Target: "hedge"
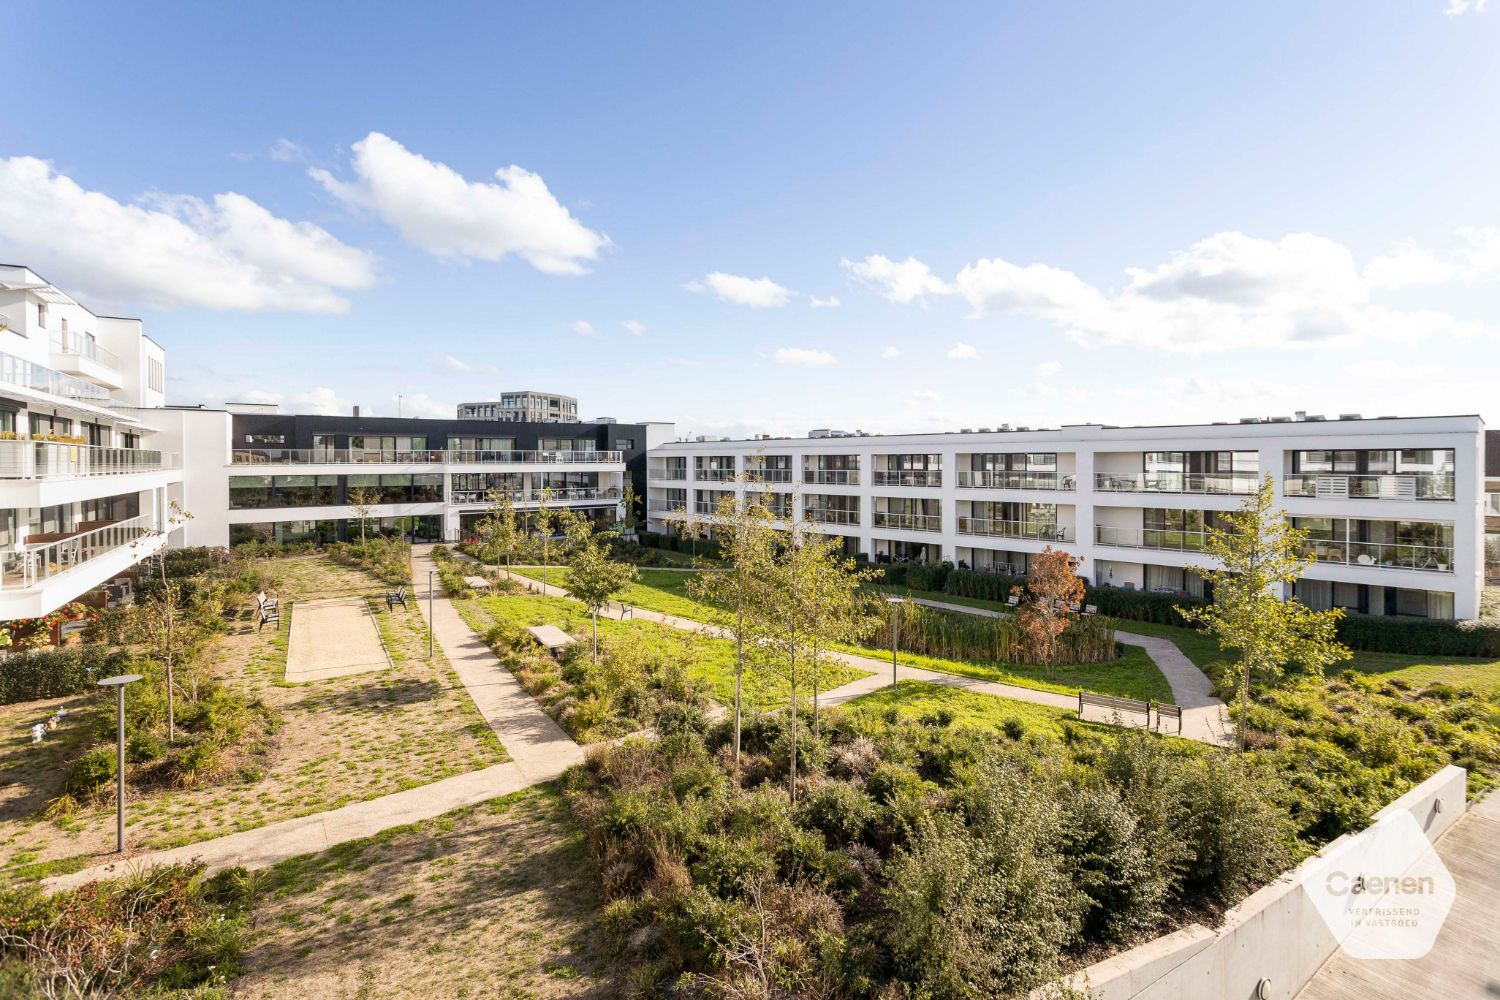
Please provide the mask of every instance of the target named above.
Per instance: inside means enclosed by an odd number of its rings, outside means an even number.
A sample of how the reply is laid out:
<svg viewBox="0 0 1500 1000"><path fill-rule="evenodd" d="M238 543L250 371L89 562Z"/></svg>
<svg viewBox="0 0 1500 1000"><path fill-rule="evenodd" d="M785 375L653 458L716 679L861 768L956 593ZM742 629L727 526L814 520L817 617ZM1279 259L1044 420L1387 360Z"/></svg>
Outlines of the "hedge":
<svg viewBox="0 0 1500 1000"><path fill-rule="evenodd" d="M1500 658L1500 621L1489 619L1468 621L1430 620L1347 614L1339 623L1338 638L1353 650L1433 656L1458 656Z"/></svg>
<svg viewBox="0 0 1500 1000"><path fill-rule="evenodd" d="M1100 613L1114 618L1180 626L1187 624L1176 610L1177 606L1199 606L1208 603L1200 599L1109 587L1101 588L1085 584L1085 603L1096 605ZM954 569L946 575L945 592L956 596L1001 602L1008 598L1013 587L1024 586L1025 578L972 570Z"/></svg>
<svg viewBox="0 0 1500 1000"><path fill-rule="evenodd" d="M96 681L117 672L116 667L124 658L123 654L102 645L84 645L13 653L0 660L0 704L11 704L82 693L93 689Z"/></svg>

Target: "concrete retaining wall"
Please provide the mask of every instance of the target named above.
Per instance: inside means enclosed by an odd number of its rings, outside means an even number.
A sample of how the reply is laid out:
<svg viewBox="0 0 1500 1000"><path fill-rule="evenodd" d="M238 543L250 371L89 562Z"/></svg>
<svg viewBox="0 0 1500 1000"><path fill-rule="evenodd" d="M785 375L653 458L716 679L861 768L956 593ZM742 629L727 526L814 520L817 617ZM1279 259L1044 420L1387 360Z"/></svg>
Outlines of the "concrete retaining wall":
<svg viewBox="0 0 1500 1000"><path fill-rule="evenodd" d="M1299 876L1311 858L1229 910L1222 925L1214 930L1196 924L1091 966L1070 979L1072 986L1088 988L1099 1000L1256 1000L1261 979L1269 979L1269 999L1291 1000L1337 949L1338 943L1304 892ZM1467 771L1450 765L1376 813L1376 821L1401 810L1411 814L1432 842L1463 816L1466 797ZM1324 847L1325 852L1345 838Z"/></svg>

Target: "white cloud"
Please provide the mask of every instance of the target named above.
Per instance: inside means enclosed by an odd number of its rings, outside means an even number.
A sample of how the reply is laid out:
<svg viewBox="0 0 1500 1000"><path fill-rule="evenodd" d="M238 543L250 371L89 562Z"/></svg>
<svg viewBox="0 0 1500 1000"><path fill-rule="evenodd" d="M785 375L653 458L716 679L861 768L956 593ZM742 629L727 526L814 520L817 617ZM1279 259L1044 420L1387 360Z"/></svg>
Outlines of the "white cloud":
<svg viewBox="0 0 1500 1000"><path fill-rule="evenodd" d="M979 353L976 348L966 343L958 342L947 353L948 358L957 360L964 359L974 359L979 357Z"/></svg>
<svg viewBox="0 0 1500 1000"><path fill-rule="evenodd" d="M941 398L937 392L930 390L914 390L911 394L911 399L916 402L927 402L936 401Z"/></svg>
<svg viewBox="0 0 1500 1000"><path fill-rule="evenodd" d="M1365 268L1365 281L1374 288L1438 284L1453 282L1475 282L1500 279L1500 228L1463 227L1455 231L1460 247L1443 254L1409 240L1401 243L1390 253L1374 258Z"/></svg>
<svg viewBox="0 0 1500 1000"><path fill-rule="evenodd" d="M540 176L514 165L495 171L499 183L469 181L447 165L426 159L379 132L372 132L353 145L352 181L341 181L325 170L313 167L309 172L327 191L349 206L369 209L398 230L408 240L435 255L463 260L497 261L513 254L546 274L581 275L610 242L607 236L584 227L552 194Z"/></svg>
<svg viewBox="0 0 1500 1000"><path fill-rule="evenodd" d="M693 281L684 286L687 290L699 293L711 293L724 302L756 308L780 307L787 304L793 293L768 277L755 279L719 272L711 272L700 281Z"/></svg>
<svg viewBox="0 0 1500 1000"><path fill-rule="evenodd" d="M590 337L597 336L597 331L591 323L585 320L580 319L573 322L571 326L572 331L577 334Z"/></svg>
<svg viewBox="0 0 1500 1000"><path fill-rule="evenodd" d="M892 360L900 357L902 353L896 346L891 345L884 348L879 356L886 360Z"/></svg>
<svg viewBox="0 0 1500 1000"><path fill-rule="evenodd" d="M841 265L857 278L877 289L889 301L899 304L909 304L914 301L923 300L929 295L942 295L951 293L953 288L937 277L926 264L913 257L898 262L877 254L856 262L846 258L841 260Z"/></svg>
<svg viewBox="0 0 1500 1000"><path fill-rule="evenodd" d="M1035 368L1038 375L1050 375L1059 373L1063 367L1062 363L1057 361L1050 361L1037 364Z"/></svg>
<svg viewBox="0 0 1500 1000"><path fill-rule="evenodd" d="M345 313L350 303L341 293L369 288L376 282L376 258L370 253L345 245L319 226L280 218L245 196L231 192L215 195L210 203L192 196L151 195L137 204L123 204L108 195L85 189L38 158L16 157L0 161L0 244L7 257L18 260L86 295L121 305L321 313Z"/></svg>
<svg viewBox="0 0 1500 1000"><path fill-rule="evenodd" d="M1194 375L1183 377L1170 377L1162 380L1162 385L1171 397L1190 397L1196 400L1217 403L1226 403L1244 400L1275 400L1284 395L1288 388L1285 384L1258 379L1222 379L1205 376Z"/></svg>
<svg viewBox="0 0 1500 1000"><path fill-rule="evenodd" d="M1444 14L1451 16L1459 16L1469 12L1480 13L1484 12L1487 6L1488 0L1450 0Z"/></svg>
<svg viewBox="0 0 1500 1000"><path fill-rule="evenodd" d="M820 298L816 296L810 296L809 301L811 308L820 309L839 308L842 302L835 296L831 296L827 298Z"/></svg>
<svg viewBox="0 0 1500 1000"><path fill-rule="evenodd" d="M816 367L834 364L837 360L831 353L824 350L782 347L776 350L771 357L773 361L780 364Z"/></svg>
<svg viewBox="0 0 1500 1000"><path fill-rule="evenodd" d="M1059 390L1054 386L1038 381L1034 381L1024 386L1024 390L1029 394L1043 396L1054 397L1059 395Z"/></svg>
<svg viewBox="0 0 1500 1000"><path fill-rule="evenodd" d="M294 393L275 400L282 404L286 412L300 414L325 415L347 415L352 411L353 401L338 395L331 387L317 387L305 392Z"/></svg>
<svg viewBox="0 0 1500 1000"><path fill-rule="evenodd" d="M643 323L637 320L632 319L624 321L623 326L632 336L641 336L646 332L647 326Z"/></svg>
<svg viewBox="0 0 1500 1000"><path fill-rule="evenodd" d="M1126 268L1127 284L1120 291L1104 292L1068 271L1043 264L1019 266L999 258L978 261L962 269L955 283L977 314L1017 314L1053 324L1082 345L1132 346L1195 352L1247 347L1260 348L1377 340L1406 342L1442 334L1470 336L1482 332L1477 326L1431 310L1398 311L1370 303L1370 286L1346 247L1314 234L1291 234L1273 242L1229 231L1206 238L1154 268Z"/></svg>
<svg viewBox="0 0 1500 1000"><path fill-rule="evenodd" d="M439 371L466 374L487 374L492 375L500 373L499 368L492 364L472 362L450 354L439 354L434 356Z"/></svg>
<svg viewBox="0 0 1500 1000"><path fill-rule="evenodd" d="M282 162L304 162L309 158L306 149L299 144L283 137L277 139L271 148L268 155L273 161Z"/></svg>
<svg viewBox="0 0 1500 1000"><path fill-rule="evenodd" d="M473 369L473 365L450 354L443 354L438 358L441 364L450 370L458 372L471 372Z"/></svg>
<svg viewBox="0 0 1500 1000"><path fill-rule="evenodd" d="M1372 359L1348 364L1344 369L1346 373L1359 379L1370 381L1404 382L1413 379L1434 377L1443 374L1443 367L1433 364L1423 364L1380 359Z"/></svg>

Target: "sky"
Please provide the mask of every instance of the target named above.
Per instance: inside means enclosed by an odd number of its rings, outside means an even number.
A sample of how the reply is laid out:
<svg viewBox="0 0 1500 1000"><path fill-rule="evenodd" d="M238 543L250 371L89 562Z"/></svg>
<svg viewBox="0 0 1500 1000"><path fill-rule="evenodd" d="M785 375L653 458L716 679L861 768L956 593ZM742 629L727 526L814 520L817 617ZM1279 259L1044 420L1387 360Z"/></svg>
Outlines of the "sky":
<svg viewBox="0 0 1500 1000"><path fill-rule="evenodd" d="M454 404L527 388L577 395L583 417L675 421L681 434L802 434L814 426L886 432L1083 423L1180 423L1288 413L1500 414L1500 0L1202 3L445 4L417 17L409 4L12 3L3 63L11 90L0 117L0 261L26 264L97 312L139 316L168 353L170 403L279 402L284 411L452 416Z"/></svg>

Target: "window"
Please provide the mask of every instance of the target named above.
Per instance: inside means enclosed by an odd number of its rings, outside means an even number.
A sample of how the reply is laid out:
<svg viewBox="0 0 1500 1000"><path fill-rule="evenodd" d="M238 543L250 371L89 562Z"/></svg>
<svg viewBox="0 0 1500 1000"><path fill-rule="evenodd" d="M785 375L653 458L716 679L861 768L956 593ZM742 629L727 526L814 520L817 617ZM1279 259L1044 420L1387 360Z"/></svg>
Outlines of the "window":
<svg viewBox="0 0 1500 1000"><path fill-rule="evenodd" d="M47 325L48 307L46 303L37 303L37 324L39 329L45 329Z"/></svg>
<svg viewBox="0 0 1500 1000"><path fill-rule="evenodd" d="M63 317L60 322L60 330L65 342L69 331L69 322L67 318Z"/></svg>
<svg viewBox="0 0 1500 1000"><path fill-rule="evenodd" d="M147 365L148 369L147 374L148 387L152 390L158 392L164 392L164 366L162 360L155 358L147 358Z"/></svg>
<svg viewBox="0 0 1500 1000"><path fill-rule="evenodd" d="M616 450L627 451L634 449L634 442L632 438L619 438L616 442Z"/></svg>
<svg viewBox="0 0 1500 1000"><path fill-rule="evenodd" d="M251 433L245 435L246 443L258 447L283 446L286 442L286 436L282 434L257 434Z"/></svg>

